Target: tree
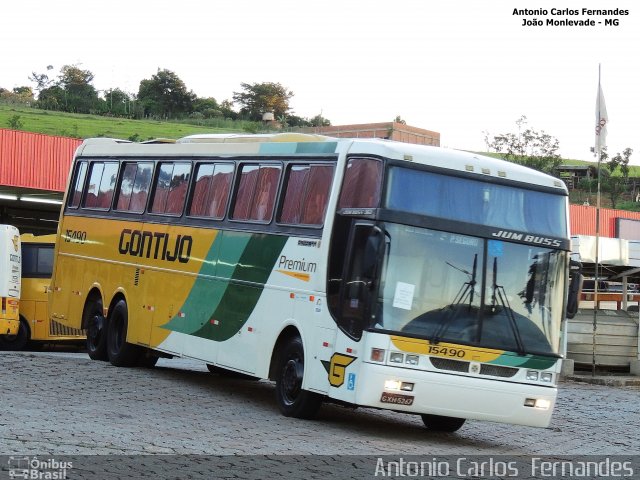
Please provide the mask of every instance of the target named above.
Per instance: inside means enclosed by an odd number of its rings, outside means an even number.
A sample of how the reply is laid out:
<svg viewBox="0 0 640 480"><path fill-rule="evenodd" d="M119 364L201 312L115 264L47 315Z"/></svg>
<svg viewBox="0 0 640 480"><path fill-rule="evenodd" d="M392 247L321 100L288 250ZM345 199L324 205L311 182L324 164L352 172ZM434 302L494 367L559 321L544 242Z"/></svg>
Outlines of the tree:
<svg viewBox="0 0 640 480"><path fill-rule="evenodd" d="M222 117L223 113L220 108L220 106L216 100L216 99L212 97L206 98L195 98L193 105L193 112L202 114L203 118L209 118Z"/></svg>
<svg viewBox="0 0 640 480"><path fill-rule="evenodd" d="M31 105L34 101L34 95L31 87L25 86L17 87L10 91L0 87L0 100L7 103L13 104L26 105Z"/></svg>
<svg viewBox="0 0 640 480"><path fill-rule="evenodd" d="M322 116L322 114L319 114L309 120L310 125L314 127L330 126L331 122L327 119Z"/></svg>
<svg viewBox="0 0 640 480"><path fill-rule="evenodd" d="M88 70L84 70L75 65L66 65L62 67L57 86L63 90L64 96L63 110L68 112L81 113L91 113L99 108L99 101L97 91L91 84L94 78L94 74Z"/></svg>
<svg viewBox="0 0 640 480"><path fill-rule="evenodd" d="M103 91L103 99L101 99L102 108L101 110L115 116L126 116L131 115L129 109L130 111L131 98L129 94L118 88L112 88Z"/></svg>
<svg viewBox="0 0 640 480"><path fill-rule="evenodd" d="M143 79L140 83L138 94L138 99L144 107L145 116L155 116L163 118L178 118L186 115L193 111L193 105L197 97L192 91L188 91L184 82L174 72L164 69L159 71L149 79Z"/></svg>
<svg viewBox="0 0 640 480"><path fill-rule="evenodd" d="M605 164L607 170L600 172L605 174L601 176L601 189L606 192L611 202L611 207L615 209L618 202L627 189L628 178L629 174L629 164L631 155L633 151L631 148L626 148L622 153L618 153L610 159L605 146L601 151L601 156L600 160ZM619 168L621 175L614 175Z"/></svg>
<svg viewBox="0 0 640 480"><path fill-rule="evenodd" d="M36 84L35 89L39 92L48 88L54 84L54 80L49 78L49 75L45 73L40 73L32 72L32 75L27 78ZM45 68L49 71L53 70L54 67L51 65L49 65Z"/></svg>
<svg viewBox="0 0 640 480"><path fill-rule="evenodd" d="M546 173L553 174L562 161L561 157L557 152L559 145L558 139L542 131L537 131L530 128L522 129L527 123L527 118L523 115L516 122L518 129L518 133L507 133L495 135L491 140L485 131L485 143L489 149L500 154L503 159L529 167Z"/></svg>
<svg viewBox="0 0 640 480"><path fill-rule="evenodd" d="M271 112L277 118L287 114L290 111L289 100L293 97L294 93L279 83L265 82L251 84L245 83L241 83L242 91L233 93L233 101L241 106L240 114L251 120L257 121L261 121L264 113Z"/></svg>

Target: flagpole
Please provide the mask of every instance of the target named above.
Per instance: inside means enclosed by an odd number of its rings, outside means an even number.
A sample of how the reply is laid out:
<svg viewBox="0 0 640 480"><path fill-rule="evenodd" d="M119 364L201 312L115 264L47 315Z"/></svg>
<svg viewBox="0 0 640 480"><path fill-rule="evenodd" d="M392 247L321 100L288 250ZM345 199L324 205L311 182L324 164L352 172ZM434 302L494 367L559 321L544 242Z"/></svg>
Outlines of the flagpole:
<svg viewBox="0 0 640 480"><path fill-rule="evenodd" d="M601 194L601 147L598 133L598 139L596 144L597 156L597 170L598 174L597 181L597 195L596 214L595 263L594 299L593 329L592 334L592 378L596 374L596 340L597 322L598 300L599 268L599 244L600 222ZM598 96L597 105L597 118L599 123L601 116L600 107L601 77L601 65L599 64Z"/></svg>

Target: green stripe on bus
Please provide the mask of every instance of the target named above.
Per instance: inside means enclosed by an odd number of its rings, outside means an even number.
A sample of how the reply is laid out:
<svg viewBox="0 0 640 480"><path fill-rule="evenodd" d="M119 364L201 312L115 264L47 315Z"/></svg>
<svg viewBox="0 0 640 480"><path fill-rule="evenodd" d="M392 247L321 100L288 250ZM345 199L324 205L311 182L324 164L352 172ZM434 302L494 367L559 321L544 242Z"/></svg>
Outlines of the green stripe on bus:
<svg viewBox="0 0 640 480"><path fill-rule="evenodd" d="M197 278L184 304L180 309L184 316L175 316L161 328L188 334L193 334L202 328L222 299L228 286L228 281L216 279L220 278L224 279L233 278L234 272L252 235L240 232L224 232L219 232L204 261Z"/></svg>
<svg viewBox="0 0 640 480"><path fill-rule="evenodd" d="M217 341L227 340L237 333L246 322L256 305L266 282L287 240L287 237L262 234L251 234L239 232L222 232L212 246L201 272L206 268L206 263L212 264L218 256L215 270L217 279L198 277L181 311L183 317L174 316L163 328ZM239 282L251 282L256 285L248 285Z"/></svg>
<svg viewBox="0 0 640 480"><path fill-rule="evenodd" d="M541 369L541 370L551 368L558 360L554 358L539 356L525 355L527 356L519 356L511 354L504 354L493 360L486 363L505 366L524 368Z"/></svg>
<svg viewBox="0 0 640 480"><path fill-rule="evenodd" d="M238 284L232 281L228 286L223 297L207 323L193 335L219 341L227 340L236 334L244 325L253 311L263 291L263 286L267 281L279 256L289 237L283 236L260 234L254 234L247 245L234 272L233 280L249 281L257 285Z"/></svg>

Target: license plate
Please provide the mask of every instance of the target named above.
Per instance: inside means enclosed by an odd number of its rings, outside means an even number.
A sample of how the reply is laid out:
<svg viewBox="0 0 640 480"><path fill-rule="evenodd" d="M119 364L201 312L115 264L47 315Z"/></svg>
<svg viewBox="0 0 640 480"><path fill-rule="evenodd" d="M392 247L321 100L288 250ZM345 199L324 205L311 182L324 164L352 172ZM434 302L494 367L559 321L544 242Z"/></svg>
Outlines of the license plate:
<svg viewBox="0 0 640 480"><path fill-rule="evenodd" d="M408 406L412 405L414 400L414 396L392 393L386 393L386 392L382 394L380 401L383 403L386 403L400 405Z"/></svg>

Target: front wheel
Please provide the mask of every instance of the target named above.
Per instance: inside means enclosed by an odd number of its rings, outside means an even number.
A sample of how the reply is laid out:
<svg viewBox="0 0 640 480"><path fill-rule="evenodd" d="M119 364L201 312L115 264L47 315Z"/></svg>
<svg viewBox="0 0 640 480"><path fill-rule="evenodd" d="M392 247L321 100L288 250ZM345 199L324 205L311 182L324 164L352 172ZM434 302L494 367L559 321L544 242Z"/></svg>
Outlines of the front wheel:
<svg viewBox="0 0 640 480"><path fill-rule="evenodd" d="M123 300L119 300L114 307L110 316L107 328L107 338L106 338L108 358L112 365L122 367L130 367L137 366L141 352L140 347L126 342L128 326L128 311L126 302Z"/></svg>
<svg viewBox="0 0 640 480"><path fill-rule="evenodd" d="M443 432L454 432L460 429L465 422L465 419L461 418L442 416L436 415L422 414L421 416L424 424L429 430Z"/></svg>
<svg viewBox="0 0 640 480"><path fill-rule="evenodd" d="M322 396L302 389L304 370L304 351L302 341L298 336L287 341L279 357L276 381L276 398L280 410L283 416L307 419L314 418L322 403Z"/></svg>

